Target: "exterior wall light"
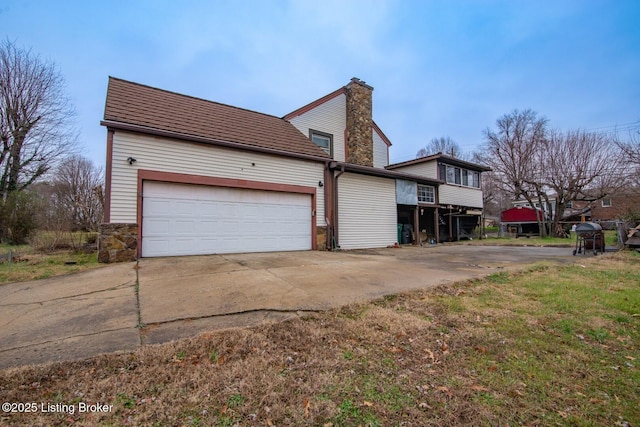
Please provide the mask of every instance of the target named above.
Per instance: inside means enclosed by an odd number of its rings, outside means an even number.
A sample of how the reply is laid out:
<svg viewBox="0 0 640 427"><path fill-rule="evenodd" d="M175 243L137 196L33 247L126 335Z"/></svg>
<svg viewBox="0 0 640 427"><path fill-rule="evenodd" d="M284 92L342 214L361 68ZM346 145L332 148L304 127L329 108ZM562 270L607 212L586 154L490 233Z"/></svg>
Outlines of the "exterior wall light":
<svg viewBox="0 0 640 427"><path fill-rule="evenodd" d="M131 165L138 160L136 160L136 159L132 157L128 157L127 159L127 163L128 161L129 165Z"/></svg>

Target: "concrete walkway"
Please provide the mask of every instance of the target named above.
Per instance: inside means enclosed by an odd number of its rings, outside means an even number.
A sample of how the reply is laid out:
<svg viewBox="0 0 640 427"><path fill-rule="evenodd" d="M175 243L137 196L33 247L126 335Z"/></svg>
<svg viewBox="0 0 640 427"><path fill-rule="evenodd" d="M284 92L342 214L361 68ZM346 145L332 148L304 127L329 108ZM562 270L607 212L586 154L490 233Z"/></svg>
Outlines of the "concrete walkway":
<svg viewBox="0 0 640 427"><path fill-rule="evenodd" d="M224 255L146 259L139 262L114 265L74 275L0 286L0 369L15 366L56 361L81 359L106 352L134 350L144 344L165 342L214 329L254 325L264 321L280 320L311 311L320 311L352 302L366 300L389 294L487 275L505 268L516 268L524 264L542 260L569 262L576 259L567 248L451 246L440 246L425 248L413 247L343 252L296 252Z"/></svg>

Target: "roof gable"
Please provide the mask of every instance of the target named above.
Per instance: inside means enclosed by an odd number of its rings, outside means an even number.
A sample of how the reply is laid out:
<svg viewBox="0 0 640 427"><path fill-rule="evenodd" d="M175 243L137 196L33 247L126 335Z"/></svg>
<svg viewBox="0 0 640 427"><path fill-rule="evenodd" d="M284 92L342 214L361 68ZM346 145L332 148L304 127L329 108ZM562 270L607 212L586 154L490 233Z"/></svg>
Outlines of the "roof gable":
<svg viewBox="0 0 640 427"><path fill-rule="evenodd" d="M372 125L373 129L387 146L389 147L393 144L391 142L381 129L377 125L374 120Z"/></svg>
<svg viewBox="0 0 640 427"><path fill-rule="evenodd" d="M341 87L341 88L314 101L287 114L282 118L288 121L307 112L312 110L317 107L342 94L346 94L346 87Z"/></svg>
<svg viewBox="0 0 640 427"><path fill-rule="evenodd" d="M293 154L326 158L328 156L287 121L278 117L164 90L112 77L110 77L106 101L103 124L117 128L118 124L134 125L145 129L169 132L177 135L200 138L206 142L228 142Z"/></svg>
<svg viewBox="0 0 640 427"><path fill-rule="evenodd" d="M288 121L293 119L298 116L302 115L335 98L340 95L346 95L348 87L344 86L318 99L283 116L283 119ZM372 122L372 128L374 132L378 134L378 135L387 146L393 145L389 139L373 120Z"/></svg>

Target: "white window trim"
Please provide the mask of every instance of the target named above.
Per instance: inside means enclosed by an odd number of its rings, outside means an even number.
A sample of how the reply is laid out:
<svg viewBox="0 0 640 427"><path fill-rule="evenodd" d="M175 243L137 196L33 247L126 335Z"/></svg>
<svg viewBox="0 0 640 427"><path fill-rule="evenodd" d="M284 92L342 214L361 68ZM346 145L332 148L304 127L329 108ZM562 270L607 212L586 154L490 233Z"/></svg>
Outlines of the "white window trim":
<svg viewBox="0 0 640 427"><path fill-rule="evenodd" d="M316 145L324 151L332 158L333 158L333 135L325 132L319 131L313 129L309 129L309 138L315 145L315 141L313 139L314 135L322 138L326 138L330 141L329 142L328 152L322 147L317 144Z"/></svg>
<svg viewBox="0 0 640 427"><path fill-rule="evenodd" d="M604 208L613 206L612 205L612 203L611 198L605 198L601 199L601 206ZM605 204L605 200L609 202Z"/></svg>
<svg viewBox="0 0 640 427"><path fill-rule="evenodd" d="M430 204L435 204L435 195L436 195L435 191L435 187L427 185L418 184L417 188L418 194L418 201L419 203ZM426 189L431 189L431 195L432 201L421 200L421 188Z"/></svg>
<svg viewBox="0 0 640 427"><path fill-rule="evenodd" d="M446 167L444 169L445 175L443 180L448 184L453 185L477 189L481 188L480 180L481 178L480 172L467 169L456 166L446 164L442 164ZM451 168L453 171L453 177L454 181L452 183L449 179L449 171ZM477 174L478 180L478 186L473 185L474 183L473 177ZM457 178L461 182L455 182ZM467 182L465 185L465 177Z"/></svg>

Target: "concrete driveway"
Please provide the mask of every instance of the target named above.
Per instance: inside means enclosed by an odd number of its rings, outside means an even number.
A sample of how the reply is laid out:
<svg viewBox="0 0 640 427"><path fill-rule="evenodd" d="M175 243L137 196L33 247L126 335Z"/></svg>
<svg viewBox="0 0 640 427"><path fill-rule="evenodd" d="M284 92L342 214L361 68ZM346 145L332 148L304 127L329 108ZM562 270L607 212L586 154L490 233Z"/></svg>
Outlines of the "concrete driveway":
<svg viewBox="0 0 640 427"><path fill-rule="evenodd" d="M367 250L343 252L291 252L143 259L136 263L118 264L74 275L0 286L0 368L53 361L81 359L106 352L132 350L149 343L159 343L194 335L207 330L252 325L265 321L284 319L311 311L320 311L352 302L370 299L389 294L488 275L494 272L542 260L569 262L575 259L570 248L450 246L439 245L435 247Z"/></svg>

